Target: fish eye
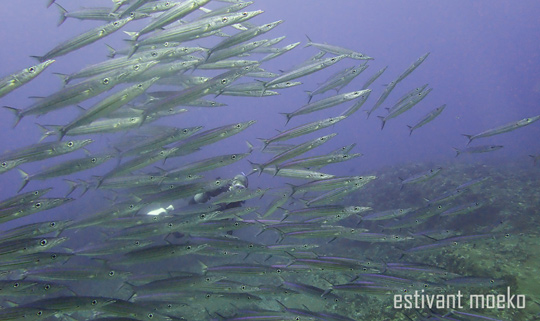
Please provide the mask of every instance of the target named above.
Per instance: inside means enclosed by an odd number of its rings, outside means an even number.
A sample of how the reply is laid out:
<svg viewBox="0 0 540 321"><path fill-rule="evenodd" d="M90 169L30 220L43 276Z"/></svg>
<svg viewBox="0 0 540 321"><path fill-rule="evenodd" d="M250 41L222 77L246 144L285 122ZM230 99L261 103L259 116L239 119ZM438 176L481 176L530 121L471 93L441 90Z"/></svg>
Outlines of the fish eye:
<svg viewBox="0 0 540 321"><path fill-rule="evenodd" d="M222 84L226 84L228 82L227 79L222 79L221 82Z"/></svg>
<svg viewBox="0 0 540 321"><path fill-rule="evenodd" d="M282 271L281 269L277 269L276 271L279 275Z"/></svg>
<svg viewBox="0 0 540 321"><path fill-rule="evenodd" d="M133 67L135 71L138 71L140 69L140 65L138 63L137 65L133 65L135 66Z"/></svg>
<svg viewBox="0 0 540 321"><path fill-rule="evenodd" d="M48 225L51 227L55 227L56 225L56 223L54 222L52 222Z"/></svg>
<svg viewBox="0 0 540 321"><path fill-rule="evenodd" d="M200 215L200 218L203 219L207 216L205 215L204 213Z"/></svg>
<svg viewBox="0 0 540 321"><path fill-rule="evenodd" d="M97 159L96 158L92 158L91 161L93 163L97 162Z"/></svg>
<svg viewBox="0 0 540 321"><path fill-rule="evenodd" d="M332 62L336 61L336 59L334 58L332 58L331 61Z"/></svg>
<svg viewBox="0 0 540 321"><path fill-rule="evenodd" d="M228 20L228 18L227 17L223 17L222 20L222 22L227 22Z"/></svg>
<svg viewBox="0 0 540 321"><path fill-rule="evenodd" d="M17 282L13 284L14 289L15 288L19 287L20 284Z"/></svg>
<svg viewBox="0 0 540 321"><path fill-rule="evenodd" d="M130 209L133 209L134 207L133 203L132 205L131 203L129 206Z"/></svg>
<svg viewBox="0 0 540 321"><path fill-rule="evenodd" d="M119 24L116 20L113 24L115 26L117 26ZM133 15L133 13L132 13L129 15Z"/></svg>
<svg viewBox="0 0 540 321"><path fill-rule="evenodd" d="M40 245L43 246L47 245L48 241L45 239L43 239L40 241Z"/></svg>
<svg viewBox="0 0 540 321"><path fill-rule="evenodd" d="M168 309L169 308L172 308L172 304L167 304Z"/></svg>
<svg viewBox="0 0 540 321"><path fill-rule="evenodd" d="M489 282L493 284L494 282L495 284L495 282L492 278Z"/></svg>
<svg viewBox="0 0 540 321"><path fill-rule="evenodd" d="M36 312L37 317L38 316L41 316L43 312L41 311L40 311Z"/></svg>
<svg viewBox="0 0 540 321"><path fill-rule="evenodd" d="M93 305L95 305L99 302L97 300L93 300L91 303Z"/></svg>
<svg viewBox="0 0 540 321"><path fill-rule="evenodd" d="M186 133L188 133L188 131L189 130L185 129L181 132Z"/></svg>
<svg viewBox="0 0 540 321"><path fill-rule="evenodd" d="M505 233L505 238L511 237L509 236L511 235L507 233L506 235Z"/></svg>
<svg viewBox="0 0 540 321"><path fill-rule="evenodd" d="M111 271L107 274L112 277L113 276L115 275L115 272L113 271Z"/></svg>
<svg viewBox="0 0 540 321"><path fill-rule="evenodd" d="M442 206L440 205L439 204L438 209L442 209Z"/></svg>
<svg viewBox="0 0 540 321"><path fill-rule="evenodd" d="M351 71L354 73L356 73L358 71L355 69Z"/></svg>
<svg viewBox="0 0 540 321"><path fill-rule="evenodd" d="M250 245L247 247L252 248L255 246L253 244L248 244Z"/></svg>
<svg viewBox="0 0 540 321"><path fill-rule="evenodd" d="M148 318L152 319L153 318L153 314L151 313L149 313L148 316Z"/></svg>
<svg viewBox="0 0 540 321"><path fill-rule="evenodd" d="M243 16L247 16L249 14L247 12L243 12L242 14Z"/></svg>
<svg viewBox="0 0 540 321"><path fill-rule="evenodd" d="M158 55L157 52L152 52L151 55L152 57L156 57Z"/></svg>
<svg viewBox="0 0 540 321"><path fill-rule="evenodd" d="M217 186L221 185L221 181L220 180L216 180L218 181L215 181L215 185L219 185Z"/></svg>
<svg viewBox="0 0 540 321"><path fill-rule="evenodd" d="M210 298L210 294L206 294L206 298Z"/></svg>
<svg viewBox="0 0 540 321"><path fill-rule="evenodd" d="M28 67L28 72L32 73L35 72L35 67L30 67L29 69Z"/></svg>
<svg viewBox="0 0 540 321"><path fill-rule="evenodd" d="M56 259L57 257L57 255L55 254L53 254L49 257L52 259Z"/></svg>
<svg viewBox="0 0 540 321"><path fill-rule="evenodd" d="M7 167L7 162L2 162L1 165L3 167Z"/></svg>
<svg viewBox="0 0 540 321"><path fill-rule="evenodd" d="M109 78L105 78L102 80L102 84L106 85L109 84L110 80Z"/></svg>
<svg viewBox="0 0 540 321"><path fill-rule="evenodd" d="M46 284L44 287L45 290L49 290L51 288L50 284Z"/></svg>
<svg viewBox="0 0 540 321"><path fill-rule="evenodd" d="M66 145L69 147L73 147L74 145L73 141L69 141Z"/></svg>
<svg viewBox="0 0 540 321"><path fill-rule="evenodd" d="M233 160L236 159L236 155L232 155L231 157Z"/></svg>
<svg viewBox="0 0 540 321"><path fill-rule="evenodd" d="M454 241L452 244L455 246L459 245L458 244L458 242Z"/></svg>
<svg viewBox="0 0 540 321"><path fill-rule="evenodd" d="M35 209L36 208L40 208L42 204L40 203L42 202L38 202L34 204Z"/></svg>

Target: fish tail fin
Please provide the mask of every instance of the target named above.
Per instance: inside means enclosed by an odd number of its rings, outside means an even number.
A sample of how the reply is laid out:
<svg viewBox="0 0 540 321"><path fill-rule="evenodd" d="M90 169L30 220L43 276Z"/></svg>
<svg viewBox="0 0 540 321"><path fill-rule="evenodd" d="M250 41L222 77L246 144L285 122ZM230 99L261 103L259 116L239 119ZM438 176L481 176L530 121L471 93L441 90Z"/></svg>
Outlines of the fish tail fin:
<svg viewBox="0 0 540 321"><path fill-rule="evenodd" d="M65 197L69 196L73 191L77 189L78 186L80 186L80 184L74 181L66 179L63 180L68 184L70 188L69 188L68 192Z"/></svg>
<svg viewBox="0 0 540 321"><path fill-rule="evenodd" d="M453 148L456 153L455 157L458 157L460 155L461 151L458 149L454 147Z"/></svg>
<svg viewBox="0 0 540 321"><path fill-rule="evenodd" d="M134 32L124 31L124 33L128 35L128 36L132 38L126 41L137 41L138 38L140 34L138 32Z"/></svg>
<svg viewBox="0 0 540 321"><path fill-rule="evenodd" d="M40 129L41 130L43 134L41 138L40 137L39 142L43 141L46 138L52 135L57 134L55 135L60 135L57 129L57 128L61 126L53 125L47 125L53 128L53 130L51 130L48 128L40 124L36 123L35 123Z"/></svg>
<svg viewBox="0 0 540 321"><path fill-rule="evenodd" d="M408 127L410 132L409 135L410 136L411 136L413 131L413 127L408 125L406 126Z"/></svg>
<svg viewBox="0 0 540 321"><path fill-rule="evenodd" d="M108 50L108 52L107 57L112 58L114 58L115 57L117 53L115 49L111 46L107 44L105 44Z"/></svg>
<svg viewBox="0 0 540 321"><path fill-rule="evenodd" d="M385 121L383 116L376 116L382 121L381 130L383 130L386 121Z"/></svg>
<svg viewBox="0 0 540 321"><path fill-rule="evenodd" d="M308 94L308 104L309 104L313 97L313 92L311 91L306 91L308 90L304 91Z"/></svg>
<svg viewBox="0 0 540 321"><path fill-rule="evenodd" d="M18 193L28 184L29 180L29 175L25 172L19 168L17 168L17 169L21 175L23 181L21 186L17 192Z"/></svg>
<svg viewBox="0 0 540 321"><path fill-rule="evenodd" d="M66 19L67 18L66 15L68 12L67 10L57 3L54 3L58 9L60 14L57 24L57 26L59 26L63 24L63 23Z"/></svg>
<svg viewBox="0 0 540 321"><path fill-rule="evenodd" d="M308 42L304 47L304 48L312 45L313 43L312 41L307 34L305 35L308 41Z"/></svg>
<svg viewBox="0 0 540 321"><path fill-rule="evenodd" d="M537 158L533 155L527 155L533 159L533 162L536 167L537 162Z"/></svg>
<svg viewBox="0 0 540 321"><path fill-rule="evenodd" d="M263 168L260 164L252 162L249 159L248 161L252 167L252 172L248 174L248 176L258 171L260 176L263 170Z"/></svg>
<svg viewBox="0 0 540 321"><path fill-rule="evenodd" d="M291 118L292 118L291 113L279 113L279 114L283 115L287 118L285 126L286 125L287 125Z"/></svg>
<svg viewBox="0 0 540 321"><path fill-rule="evenodd" d="M47 8L49 8L54 2L55 4L55 0L49 0L47 4Z"/></svg>
<svg viewBox="0 0 540 321"><path fill-rule="evenodd" d="M7 106L2 106L6 109L10 111L15 114L15 124L14 122L13 128L15 128L20 121L22 119L23 115L21 110L13 107Z"/></svg>
<svg viewBox="0 0 540 321"><path fill-rule="evenodd" d="M44 62L46 60L45 57L46 56L37 56L31 55L30 57L35 59L39 61L40 62Z"/></svg>
<svg viewBox="0 0 540 321"><path fill-rule="evenodd" d="M127 57L128 59L131 58L134 53L138 50L139 46L137 43L134 43L132 47L132 50L129 52ZM134 42L131 40L127 40L125 41Z"/></svg>
<svg viewBox="0 0 540 321"><path fill-rule="evenodd" d="M265 149L268 145L270 142L270 140L268 139L260 138L256 138L261 141L262 141L264 145L262 149L261 150L261 151Z"/></svg>
<svg viewBox="0 0 540 321"><path fill-rule="evenodd" d="M462 136L464 136L469 140L467 144L468 145L471 143L472 139L472 137L473 135L462 134Z"/></svg>
<svg viewBox="0 0 540 321"><path fill-rule="evenodd" d="M59 77L62 81L63 86L66 86L71 80L70 76L66 74L54 72L53 74Z"/></svg>

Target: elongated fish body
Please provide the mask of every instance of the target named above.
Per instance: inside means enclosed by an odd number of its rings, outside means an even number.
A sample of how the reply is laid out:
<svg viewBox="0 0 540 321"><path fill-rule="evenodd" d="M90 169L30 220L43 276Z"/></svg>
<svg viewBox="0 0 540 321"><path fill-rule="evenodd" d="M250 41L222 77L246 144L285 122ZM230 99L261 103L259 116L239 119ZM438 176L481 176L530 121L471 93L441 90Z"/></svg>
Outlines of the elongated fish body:
<svg viewBox="0 0 540 321"><path fill-rule="evenodd" d="M67 106L76 104L88 99L96 96L112 88L122 82L128 81L132 77L157 64L157 60L144 63L135 63L123 69L114 71L103 75L99 75L71 86L68 86L46 97L41 99L24 110L19 110L15 108L4 106L16 115L15 127L21 118L27 115L42 115Z"/></svg>
<svg viewBox="0 0 540 321"><path fill-rule="evenodd" d="M499 145L482 145L480 146L470 147L463 149L459 150L461 149L454 148L454 149L456 153L456 157L460 155L465 153L468 154L472 154L481 153L492 152L500 149L504 147L505 146Z"/></svg>
<svg viewBox="0 0 540 321"><path fill-rule="evenodd" d="M269 144L275 142L282 141L290 139L311 133L318 130L331 126L337 123L345 118L343 115L338 117L333 117L313 122L299 126L283 132L271 138L267 139L260 139L264 144L263 150Z"/></svg>
<svg viewBox="0 0 540 321"><path fill-rule="evenodd" d="M191 152L201 147L221 140L234 135L246 129L255 123L255 120L241 123L238 123L227 125L222 126L199 133L192 136L187 139L176 144L174 146L179 148L177 154L180 155L185 152Z"/></svg>
<svg viewBox="0 0 540 321"><path fill-rule="evenodd" d="M66 41L58 45L43 56L35 56L41 62L57 57L62 56L88 45L100 39L101 39L118 30L133 19L134 18L130 17L114 21L108 24L97 27L80 35Z"/></svg>
<svg viewBox="0 0 540 321"><path fill-rule="evenodd" d="M388 84L387 84L385 89L375 104L367 113L368 118L377 108L379 108L386 99L390 94L397 84L397 82L395 81L393 81Z"/></svg>
<svg viewBox="0 0 540 321"><path fill-rule="evenodd" d="M413 107L426 97L432 90L432 88L423 91L417 94L410 99L403 103L397 108L384 117L380 116L377 116L382 120L382 124L381 129L383 129L385 124L388 120L396 117L407 111Z"/></svg>
<svg viewBox="0 0 540 321"><path fill-rule="evenodd" d="M60 14L57 25L59 26L64 23L67 18L72 18L80 20L90 20L107 21L111 22L120 19L118 14L111 14L111 9L108 7L82 8L79 10L69 12L61 6L55 2L55 4ZM129 16L134 20L136 20L148 17L149 9L145 12L141 10L135 12L131 12Z"/></svg>
<svg viewBox="0 0 540 321"><path fill-rule="evenodd" d="M362 89L366 89L377 79L385 72L388 67L389 66L385 66L385 67L376 72L373 76L368 79L363 86Z"/></svg>
<svg viewBox="0 0 540 321"><path fill-rule="evenodd" d="M129 5L119 16L120 19L126 18L127 17L134 11L141 7L147 3L151 1L152 0L133 0L135 1L131 1Z"/></svg>
<svg viewBox="0 0 540 321"><path fill-rule="evenodd" d="M58 234L64 230L72 221L66 221L50 221L34 223L28 224L14 228L4 232L0 239L0 242L16 239L22 238L35 237L46 234L52 233L56 233Z"/></svg>
<svg viewBox="0 0 540 321"><path fill-rule="evenodd" d="M440 115L447 105L445 104L439 107L438 107L427 114L419 121L416 124L412 126L408 126L410 132L410 136L414 130L419 128L430 122L435 119L438 115Z"/></svg>
<svg viewBox="0 0 540 321"><path fill-rule="evenodd" d="M200 7L211 1L209 0L190 0L175 4L176 5L160 15L153 21L147 25L139 31L137 37L163 27L173 22L177 21L181 19L190 13L196 10Z"/></svg>
<svg viewBox="0 0 540 321"><path fill-rule="evenodd" d="M314 95L322 94L329 90L334 89L338 92L342 88L352 81L356 76L360 75L364 70L368 68L367 63L362 65L349 67L333 75L329 78L312 92L308 92L309 97L308 104Z"/></svg>
<svg viewBox="0 0 540 321"><path fill-rule="evenodd" d="M249 29L236 34L222 41L210 49L208 56L209 57L216 51L225 49L244 42L249 40L257 36L267 32L271 30L282 22L281 20L270 23ZM265 45L264 43L260 45Z"/></svg>
<svg viewBox="0 0 540 321"><path fill-rule="evenodd" d="M140 40L138 40L134 43L135 49L141 46L152 44L163 43L169 41L184 41L196 38L204 34L215 32L219 29L229 25L245 21L263 12L262 10L248 12L234 13L215 17L211 17L195 21L161 31L157 32L150 37ZM135 39L138 37L137 33L127 33Z"/></svg>
<svg viewBox="0 0 540 321"><path fill-rule="evenodd" d="M220 61L228 58L237 56L246 55L251 51L258 47L259 47L268 41L267 39L262 39L264 40L259 40L248 43L240 44L236 46L227 48L228 49L222 49L213 53L212 56L208 57L205 61L210 63Z"/></svg>
<svg viewBox="0 0 540 321"><path fill-rule="evenodd" d="M174 169L166 172L166 177L173 177L188 173L198 173L211 170L228 165L241 160L252 154L250 153L246 153L242 154L233 154L221 155L205 159L188 164Z"/></svg>
<svg viewBox="0 0 540 321"><path fill-rule="evenodd" d="M20 205L26 203L27 203L40 197L43 196L53 189L51 187L43 189L37 190L36 190L17 195L4 200L0 203L0 210L14 206Z"/></svg>
<svg viewBox="0 0 540 321"><path fill-rule="evenodd" d="M284 161L300 155L310 150L323 144L338 134L334 133L329 135L323 136L296 146L284 152L277 155L269 161L263 164L258 164L252 163L252 166L258 170L259 174L267 167L272 165L276 165Z"/></svg>
<svg viewBox="0 0 540 321"><path fill-rule="evenodd" d="M301 42L296 42L283 47L284 48L279 48L273 52L268 55L264 57L260 60L261 63L275 58L282 55L291 50L297 47L300 43ZM253 52L257 52L257 50L265 46L261 46L253 50Z"/></svg>
<svg viewBox="0 0 540 321"><path fill-rule="evenodd" d="M2 160L25 159L25 162L30 162L40 160L57 156L72 152L81 148L93 142L90 138L83 140L79 140L64 142L52 142L35 144L28 147L18 149L2 155L0 157Z"/></svg>
<svg viewBox="0 0 540 321"><path fill-rule="evenodd" d="M128 103L143 93L160 78L156 77L143 82L136 84L118 92L107 97L93 106L73 121L59 129L60 136L58 137L61 139L65 133L76 127L88 124L99 118L103 117Z"/></svg>
<svg viewBox="0 0 540 321"><path fill-rule="evenodd" d="M122 152L122 156L134 156L150 152L154 150L156 146L165 146L172 143L185 139L202 129L202 126L195 126L197 127L179 128L174 128L174 132L168 132L162 135L158 135L152 136L147 139L143 140L139 139L136 143L132 144L129 149Z"/></svg>
<svg viewBox="0 0 540 321"><path fill-rule="evenodd" d="M345 48L338 46L326 44L312 42L310 38L306 36L308 38L308 42L305 47L312 46L317 48L322 51L328 52L337 55L345 55L353 59L364 60L371 60L375 58L373 58L358 52Z"/></svg>
<svg viewBox="0 0 540 321"><path fill-rule="evenodd" d="M361 91L357 91L340 94L333 96L314 102L308 104L301 107L295 111L291 113L282 113L287 117L287 122L293 117L310 113L335 106L342 103L361 97L363 95L367 94L371 90L365 90Z"/></svg>
<svg viewBox="0 0 540 321"><path fill-rule="evenodd" d="M339 56L323 59L319 61L315 61L309 64L293 70L282 75L264 84L265 88L267 88L272 85L279 83L284 82L305 76L330 66L347 57L346 55L341 55Z"/></svg>
<svg viewBox="0 0 540 321"><path fill-rule="evenodd" d="M25 187L30 180L45 180L49 178L57 177L71 174L93 168L105 162L114 156L110 154L108 155L103 155L89 156L82 158L71 160L52 166L32 175L29 175L25 172L19 169L23 180L22 186L20 187L19 192Z"/></svg>
<svg viewBox="0 0 540 321"><path fill-rule="evenodd" d="M39 198L24 204L20 205L6 209L0 210L0 223L6 222L30 215L43 211L57 207L74 200L71 198Z"/></svg>
<svg viewBox="0 0 540 321"><path fill-rule="evenodd" d="M193 101L201 98L209 94L218 93L237 79L253 69L256 65L253 65L238 69L231 70L216 76L200 84L189 87L170 97L162 101L160 101L145 108L145 114L152 112L169 109L170 108L175 107L184 103Z"/></svg>
<svg viewBox="0 0 540 321"><path fill-rule="evenodd" d="M436 167L438 168L433 168L425 172L415 175L409 177L405 179L401 179L402 186L403 185L408 184L413 184L423 182L433 178L434 177L438 174L439 174L442 169L442 167Z"/></svg>
<svg viewBox="0 0 540 321"><path fill-rule="evenodd" d="M540 115L537 116L525 118L521 120L513 122L491 129L480 133L475 135L464 135L469 139L469 143L476 139L495 135L511 131L528 125L533 123L540 119Z"/></svg>
<svg viewBox="0 0 540 321"><path fill-rule="evenodd" d="M319 169L327 165L335 163L350 160L363 155L361 153L349 154L341 153L343 154L331 154L320 156L310 157L299 159L294 160L284 163L280 164L279 167L282 170L289 168L315 168Z"/></svg>
<svg viewBox="0 0 540 321"><path fill-rule="evenodd" d="M350 116L362 107L365 102L368 98L371 92L371 90L369 89L365 89L361 91L362 93L353 106L350 107L341 114L341 116L349 117Z"/></svg>
<svg viewBox="0 0 540 321"><path fill-rule="evenodd" d="M66 84L74 79L90 77L122 68L128 67L137 63L143 63L151 61L160 61L171 56L175 52L175 48L162 48L160 49L155 49L139 52L135 55L134 55L129 59L125 56L108 60L82 68L82 69L77 72L64 76L64 80Z"/></svg>
<svg viewBox="0 0 540 321"><path fill-rule="evenodd" d="M37 65L29 67L18 72L5 77L0 80L0 98L6 95L12 91L25 84L30 81L44 71L51 64L56 61L51 59L43 62Z"/></svg>
<svg viewBox="0 0 540 321"><path fill-rule="evenodd" d="M398 82L402 81L402 80L416 69L421 64L422 64L429 55L430 53L428 52L422 56L410 66L401 74L398 76L397 81Z"/></svg>

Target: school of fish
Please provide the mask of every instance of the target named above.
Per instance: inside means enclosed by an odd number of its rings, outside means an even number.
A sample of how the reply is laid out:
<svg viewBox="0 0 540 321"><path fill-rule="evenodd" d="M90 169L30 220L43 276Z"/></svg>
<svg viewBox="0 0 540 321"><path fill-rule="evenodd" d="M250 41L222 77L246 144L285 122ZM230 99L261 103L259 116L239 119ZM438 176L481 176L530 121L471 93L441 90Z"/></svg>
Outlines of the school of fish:
<svg viewBox="0 0 540 321"><path fill-rule="evenodd" d="M390 306L394 295L419 291L436 294L454 291L507 289L505 280L444 268L428 262L431 255L488 242L505 243L510 235L498 226L486 226L474 233L447 228L489 203L490 199L459 200L490 183L490 177L479 176L449 187L437 197L421 199L423 205L375 210L355 197L378 180L377 175L360 171L345 177L322 171L326 165L357 161L363 154L353 149L358 141L351 140L347 146L334 145L333 152L317 155L317 146L332 145L333 130L348 118L364 119L387 104L386 111L377 116L382 125L415 107L434 89L427 84L409 90L398 85L426 61L431 53L423 54L387 85L380 96L370 98L372 85L388 68L375 71L361 83L357 79L370 65L369 49L314 42L308 36L304 50L314 50L314 56L298 66L286 66L278 73L265 69L265 63L299 47L300 43L277 45L287 38L279 33L280 20L257 25L249 20L265 13L256 9L257 1L223 0L113 0L110 7L88 7L69 11L53 0L47 3L60 11L59 28L67 19L98 20L104 24L54 45L46 52L30 53L39 63L0 78L0 99L54 68L55 62L106 37L126 37L126 48L109 48L109 58L79 68L78 72L60 75L64 85L28 106L4 106L4 117L14 116L14 129L1 129L17 133L19 123L36 121L43 133L41 140L17 149L0 150L0 174L18 170L21 180L10 185L18 194L8 198L0 195L0 320L220 320L224 321L293 320L382 320L370 315L373 305ZM258 138L246 135L247 146L232 152L223 143L231 136L247 134L252 126L266 126L264 116L219 126L202 119L196 124L181 121L186 113L231 108L218 100L225 96L249 97L259 100L291 89L306 97L305 105L281 107L287 128L270 137ZM473 311L427 310L402 314L390 309L388 320L498 320ZM540 114L466 135L469 142L515 130L538 121ZM437 179L446 168L437 165L430 169L400 178L402 192ZM216 172L242 162L252 169L243 176L252 182L234 190L235 176L223 177ZM445 102L441 102L409 128L410 136L444 116ZM41 124L38 116L78 108L81 113L67 123ZM41 212L51 213L86 199L92 199L81 213L70 213L54 220L42 220ZM67 195L58 195L53 187L32 190L33 183L66 176ZM318 77L318 72L329 68L337 71L314 88L303 88L302 77ZM478 145L455 148L456 154L495 152L503 145ZM423 231L413 228L433 218L440 220L439 229ZM34 171L25 170L25 165L55 158L55 163ZM312 113L320 114L318 120L289 125ZM215 157L198 156L197 152L212 149L220 153ZM195 195L213 195L203 202L189 202ZM399 98L388 105L392 91L399 91ZM214 45L208 47L195 45L200 38ZM30 224L17 223L24 217L33 218ZM130 30L135 21L142 28ZM86 170L100 175L85 175Z"/></svg>

